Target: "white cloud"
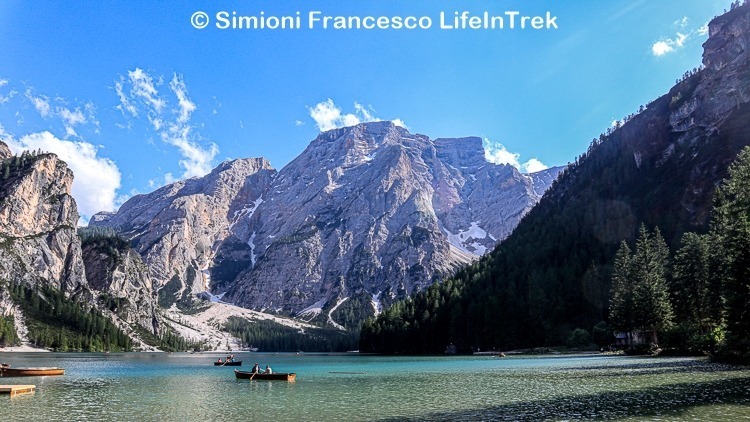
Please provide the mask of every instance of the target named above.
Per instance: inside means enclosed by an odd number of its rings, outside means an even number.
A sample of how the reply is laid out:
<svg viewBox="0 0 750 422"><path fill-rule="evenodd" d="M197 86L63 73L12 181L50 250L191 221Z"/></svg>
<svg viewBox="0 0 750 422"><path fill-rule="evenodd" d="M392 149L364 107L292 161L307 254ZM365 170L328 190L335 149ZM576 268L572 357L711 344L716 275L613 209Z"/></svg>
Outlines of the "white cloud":
<svg viewBox="0 0 750 422"><path fill-rule="evenodd" d="M97 147L87 142L64 140L59 139L48 131L24 135L18 141L5 133L4 140L15 154L19 154L24 150L39 150L55 153L58 157L67 163L69 167L74 173L75 177L72 188L72 195L75 199L83 221L87 221L95 213L101 211L113 211L116 207L118 198L116 192L120 187L121 175L117 165L109 158L98 156Z"/></svg>
<svg viewBox="0 0 750 422"><path fill-rule="evenodd" d="M408 129L408 127L403 120L397 118L397 119L392 120L392 123L394 123L394 125L407 129Z"/></svg>
<svg viewBox="0 0 750 422"><path fill-rule="evenodd" d="M669 53L674 51L674 48L668 42L664 41L658 41L652 45L651 49L654 56L662 56Z"/></svg>
<svg viewBox="0 0 750 422"><path fill-rule="evenodd" d="M530 173L543 170L549 167L536 158L533 158L522 164L519 162L520 154L509 151L505 146L498 142L494 142L485 137L483 140L483 144L485 151L485 158L488 162L499 165L503 164L512 166L523 172Z"/></svg>
<svg viewBox="0 0 750 422"><path fill-rule="evenodd" d="M363 121L372 121L379 120L373 116L370 109L369 109L355 101L354 105L356 113L361 116Z"/></svg>
<svg viewBox="0 0 750 422"><path fill-rule="evenodd" d="M703 36L707 36L709 33L709 28L707 23L706 23L697 30L698 35Z"/></svg>
<svg viewBox="0 0 750 422"><path fill-rule="evenodd" d="M655 42L651 47L652 54L657 57L662 56L675 51L676 49L681 48L685 45L685 41L689 38L689 34L684 34L678 32L674 38L669 38Z"/></svg>
<svg viewBox="0 0 750 422"><path fill-rule="evenodd" d="M491 142L488 138L484 138L483 142L485 151L485 158L488 162L496 164L506 164L520 169L521 166L519 160L521 154L509 152L505 146L498 142Z"/></svg>
<svg viewBox="0 0 750 422"><path fill-rule="evenodd" d="M303 126L305 123L303 121L299 120L295 120L295 126Z"/></svg>
<svg viewBox="0 0 750 422"><path fill-rule="evenodd" d="M161 112L165 105L164 100L160 98L152 77L145 71L137 67L134 71L128 71L128 77L132 87L131 94L134 98L138 99L150 107L157 114Z"/></svg>
<svg viewBox="0 0 750 422"><path fill-rule="evenodd" d="M204 148L191 140L191 127L173 123L168 130L162 131L161 136L163 141L178 148L183 158L179 162L180 166L186 170L181 177L187 178L206 175L213 169L213 160L219 152L219 148L215 143L211 143L208 148Z"/></svg>
<svg viewBox="0 0 750 422"><path fill-rule="evenodd" d="M14 96L18 94L18 92L14 90L12 90L6 95L4 95L0 94L0 104L3 104L9 102ZM9 80L1 78L0 79L0 88L1 88L8 84Z"/></svg>
<svg viewBox="0 0 750 422"><path fill-rule="evenodd" d="M83 124L87 122L86 118L83 114L80 109L76 108L76 110L72 111L65 107L57 107L56 110L57 113L63 121L66 130L67 136L77 136L74 127L77 125Z"/></svg>
<svg viewBox="0 0 750 422"><path fill-rule="evenodd" d="M45 96L36 97L32 95L31 90L26 90L26 96L33 104L40 116L44 118L48 117L51 113L52 109L50 103L49 98Z"/></svg>
<svg viewBox="0 0 750 422"><path fill-rule="evenodd" d="M308 107L309 114L313 119L321 132L327 131L344 125L344 118L341 113L341 109L336 106L330 98L327 100L319 103L312 107Z"/></svg>
<svg viewBox="0 0 750 422"><path fill-rule="evenodd" d="M12 98L18 94L18 92L14 90L12 90L6 95L0 95L0 104L3 104L9 102Z"/></svg>
<svg viewBox="0 0 750 422"><path fill-rule="evenodd" d="M184 170L182 177L187 178L206 175L213 167L213 161L220 150L214 142L204 147L199 141L200 136L194 132L194 128L190 123L193 112L197 109L197 105L189 99L187 87L182 77L175 73L169 84L170 91L175 95L176 103L160 95L158 87L163 84L161 77L155 78L143 69L138 68L127 72L127 78L121 76L115 83L115 90L121 102L117 107L127 118L128 114L133 117L145 114L148 122L166 144L176 147L182 158L177 162ZM165 183L171 183L177 180L170 172L163 175ZM152 179L148 184L155 185L157 179Z"/></svg>
<svg viewBox="0 0 750 422"><path fill-rule="evenodd" d="M115 107L124 114L126 111L134 117L138 115L136 106L131 103L128 97L123 90L123 84L124 78L121 78L121 80L115 82L115 89L121 103Z"/></svg>
<svg viewBox="0 0 750 422"><path fill-rule="evenodd" d="M689 21L688 17L684 16L683 18L679 19L672 24L677 27L684 28L688 26Z"/></svg>
<svg viewBox="0 0 750 422"><path fill-rule="evenodd" d="M170 83L170 87L177 97L179 105L179 114L178 121L185 124L189 119L192 112L196 110L196 106L187 96L187 88L182 78L175 73L172 80Z"/></svg>
<svg viewBox="0 0 750 422"><path fill-rule="evenodd" d="M325 101L320 102L313 107L308 107L309 116L312 117L320 131L323 132L336 128L353 126L365 122L371 122L382 121L382 119L374 116L372 108L364 106L356 101L354 104L355 113L343 113L341 109L334 104L333 100L329 98ZM398 126L407 128L402 119L396 119L391 121Z"/></svg>
<svg viewBox="0 0 750 422"><path fill-rule="evenodd" d="M67 137L79 137L76 127L86 124L92 124L95 126L94 133L99 133L99 122L96 117L96 108L91 102L79 103L80 105L69 107L70 102L63 97L57 96L53 99L44 95L34 95L32 87L26 87L25 96L32 104L41 117L45 119L50 118L59 118L65 131ZM19 121L23 120L22 116L18 115Z"/></svg>
<svg viewBox="0 0 750 422"><path fill-rule="evenodd" d="M523 168L526 173L533 173L544 170L548 169L549 167L536 158L532 158L523 164Z"/></svg>

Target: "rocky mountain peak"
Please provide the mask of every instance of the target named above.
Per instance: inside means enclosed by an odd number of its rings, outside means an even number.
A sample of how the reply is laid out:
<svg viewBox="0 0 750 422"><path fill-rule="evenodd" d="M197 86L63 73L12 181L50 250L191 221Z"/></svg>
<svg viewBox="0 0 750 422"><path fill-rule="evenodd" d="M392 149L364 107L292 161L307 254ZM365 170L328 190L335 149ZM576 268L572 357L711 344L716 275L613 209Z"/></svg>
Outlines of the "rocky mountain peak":
<svg viewBox="0 0 750 422"><path fill-rule="evenodd" d="M233 281L226 281L229 291L226 298L248 307L296 313L328 321L326 314L333 315L329 322L342 321L335 314L351 307L371 307L373 299L388 301L427 286L451 272L459 265L477 258L510 233L520 219L539 198L533 180L510 166L492 164L485 161L481 138L433 139L387 122L371 122L321 133L301 154L281 170L251 215L232 229L233 234L249 246L247 268Z"/></svg>

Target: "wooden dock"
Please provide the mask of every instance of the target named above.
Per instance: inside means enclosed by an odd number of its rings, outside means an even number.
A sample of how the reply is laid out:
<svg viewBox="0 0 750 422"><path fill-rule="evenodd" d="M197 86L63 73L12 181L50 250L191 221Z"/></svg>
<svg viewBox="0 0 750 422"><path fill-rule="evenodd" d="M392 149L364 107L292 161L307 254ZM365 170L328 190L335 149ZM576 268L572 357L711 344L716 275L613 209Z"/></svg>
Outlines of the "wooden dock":
<svg viewBox="0 0 750 422"><path fill-rule="evenodd" d="M34 393L36 386L34 385L0 385L0 394L9 394L11 398L17 395L22 394Z"/></svg>

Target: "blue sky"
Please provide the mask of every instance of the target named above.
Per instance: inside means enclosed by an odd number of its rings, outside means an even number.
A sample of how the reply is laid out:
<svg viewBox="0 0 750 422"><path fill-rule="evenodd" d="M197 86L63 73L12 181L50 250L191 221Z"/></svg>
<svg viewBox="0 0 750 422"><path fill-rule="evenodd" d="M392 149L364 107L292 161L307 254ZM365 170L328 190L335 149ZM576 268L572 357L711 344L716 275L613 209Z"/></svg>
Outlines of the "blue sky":
<svg viewBox="0 0 750 422"><path fill-rule="evenodd" d="M211 1L178 2L134 1L62 2L3 0L0 7L0 135L16 151L23 148L52 150L69 162L76 174L73 191L84 219L99 210L113 210L129 196L150 191L170 181L204 174L224 159L265 156L278 170L301 152L322 129L374 119L398 120L413 132L435 137L479 136L486 138L491 160L511 163L527 170L568 163L613 122L667 91L684 72L700 64L706 22L729 6L730 0L569 0L505 0ZM452 17L455 12L498 15L517 10L522 15L555 15L558 29L441 30L439 13ZM428 16L433 26L425 30L307 29L306 16L311 10L332 16ZM217 12L241 15L302 15L302 29L218 29ZM191 16L200 10L209 15L209 25L202 30L191 26Z"/></svg>

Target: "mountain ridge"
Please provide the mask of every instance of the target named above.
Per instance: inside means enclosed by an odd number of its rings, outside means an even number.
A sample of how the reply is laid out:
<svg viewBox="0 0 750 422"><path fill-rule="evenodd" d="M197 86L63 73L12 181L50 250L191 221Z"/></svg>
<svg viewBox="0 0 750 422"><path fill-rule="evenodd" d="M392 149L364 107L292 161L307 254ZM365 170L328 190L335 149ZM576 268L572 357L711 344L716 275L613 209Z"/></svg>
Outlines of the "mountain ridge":
<svg viewBox="0 0 750 422"><path fill-rule="evenodd" d="M333 312L348 300L338 312L374 315L380 302L386 302L424 288L480 256L511 232L520 217L531 208L561 169L555 168L527 177L511 166L493 164L486 161L480 137L431 139L387 122L373 122L323 132L298 156L277 173L262 159L260 169L271 173L260 181L243 181L254 193L236 199L231 188L225 195L182 190L188 185L217 184L216 176L228 173L225 162L207 176L166 186L151 193L130 198L115 214L99 213L92 218L91 225L111 227L130 240L151 268L151 275L160 289L175 280L169 289L176 291L176 302L186 292L226 292L225 300L253 309L294 315L304 311L309 319L319 316L308 309ZM192 206L215 210L228 210L231 218L209 219L215 230L211 238L196 241L197 237L184 231L177 218L190 212L179 203L183 197L201 198ZM337 317L352 329L361 316ZM321 315L318 322L341 326L334 317ZM169 251L182 250L177 261L170 261L163 251ZM200 242L202 252L190 256L189 245ZM236 173L235 185L250 173ZM205 221L195 223L190 231L196 233ZM152 247L163 252L152 254Z"/></svg>

